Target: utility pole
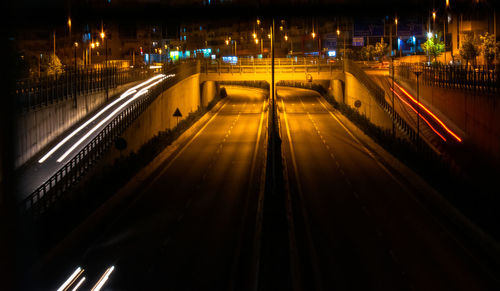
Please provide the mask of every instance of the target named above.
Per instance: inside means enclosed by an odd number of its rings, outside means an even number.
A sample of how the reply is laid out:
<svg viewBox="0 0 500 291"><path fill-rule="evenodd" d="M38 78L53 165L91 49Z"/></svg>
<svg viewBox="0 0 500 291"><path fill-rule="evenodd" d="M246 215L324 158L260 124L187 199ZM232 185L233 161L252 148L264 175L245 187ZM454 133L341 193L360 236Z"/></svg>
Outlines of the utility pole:
<svg viewBox="0 0 500 291"><path fill-rule="evenodd" d="M393 138L395 138L395 109L394 100L395 96L394 91L394 76L395 78L394 69L394 60L395 56L391 56L392 64L392 130Z"/></svg>
<svg viewBox="0 0 500 291"><path fill-rule="evenodd" d="M389 25L390 35L390 42L389 47L390 45L390 53L391 51L390 55L392 56L394 55L393 52L393 41L392 28L392 24Z"/></svg>
<svg viewBox="0 0 500 291"><path fill-rule="evenodd" d="M419 106L420 108L419 97L419 77L422 72L420 71L415 71L414 74L416 75L417 81L417 148L419 151L420 147L420 142L419 129L420 113Z"/></svg>

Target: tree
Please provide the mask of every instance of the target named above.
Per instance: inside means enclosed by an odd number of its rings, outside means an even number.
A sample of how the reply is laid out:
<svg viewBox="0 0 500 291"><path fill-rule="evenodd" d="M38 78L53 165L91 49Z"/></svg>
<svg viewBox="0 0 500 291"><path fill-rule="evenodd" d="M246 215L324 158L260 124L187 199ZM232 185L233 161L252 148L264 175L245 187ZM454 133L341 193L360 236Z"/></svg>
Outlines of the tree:
<svg viewBox="0 0 500 291"><path fill-rule="evenodd" d="M479 50L477 46L476 47L476 42L472 34L468 34L465 38L459 51L462 58L466 60L466 66L468 66L469 60L475 60L475 59L479 54Z"/></svg>
<svg viewBox="0 0 500 291"><path fill-rule="evenodd" d="M437 63L437 57L442 53L445 51L445 44L440 39L440 35L435 35L435 37L428 38L426 42L422 44L421 45L422 50L426 51L429 55L433 57L435 63L436 61Z"/></svg>
<svg viewBox="0 0 500 291"><path fill-rule="evenodd" d="M361 54L362 58L368 61L369 61L373 60L375 48L373 45L367 45L367 46L362 48L361 50Z"/></svg>
<svg viewBox="0 0 500 291"><path fill-rule="evenodd" d="M378 58L380 62L381 61L382 63L382 59L389 51L388 44L384 43L384 41L382 37L381 41L376 43L375 48L373 53L374 57Z"/></svg>
<svg viewBox="0 0 500 291"><path fill-rule="evenodd" d="M480 38L481 44L480 49L484 57L487 62L488 67L492 64L496 54L499 52L499 48L500 44L499 42L495 43L495 36L493 35L489 35L487 31L485 34L480 36Z"/></svg>
<svg viewBox="0 0 500 291"><path fill-rule="evenodd" d="M64 71L63 66L60 60L57 56L58 55L48 54L50 55L45 55L41 64L41 70L45 72L50 75L59 74L63 73Z"/></svg>

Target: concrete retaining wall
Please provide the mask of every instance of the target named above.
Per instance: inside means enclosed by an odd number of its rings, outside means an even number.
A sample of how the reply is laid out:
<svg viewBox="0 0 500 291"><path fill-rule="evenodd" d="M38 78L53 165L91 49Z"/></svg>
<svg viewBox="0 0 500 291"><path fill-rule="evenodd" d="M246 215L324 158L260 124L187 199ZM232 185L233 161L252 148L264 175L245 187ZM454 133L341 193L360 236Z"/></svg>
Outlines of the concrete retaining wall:
<svg viewBox="0 0 500 291"><path fill-rule="evenodd" d="M177 118L172 115L178 107L183 116L179 121L187 117L190 113L195 111L202 106L206 106L209 102L213 100L217 92L217 84L214 82L204 82L200 87L200 75L196 74L185 79L163 92L131 125L121 136L127 141L127 148L120 153L116 148L112 148L106 157L106 164L112 163L117 158L121 155L126 156L133 152L137 152L141 147L155 136L161 131L173 128L177 125Z"/></svg>
<svg viewBox="0 0 500 291"><path fill-rule="evenodd" d="M368 90L364 87L362 83L357 80L352 74L345 72L345 103L353 108L356 108L355 104L356 100L361 102L361 106L357 110L371 120L372 123L385 129L392 129L392 121L388 114L378 105L374 98Z"/></svg>
<svg viewBox="0 0 500 291"><path fill-rule="evenodd" d="M420 86L420 96L442 113L463 131L466 133L466 140L474 145L484 154L495 159L497 163L500 162L500 100L496 95L476 94L474 92L434 87L424 86Z"/></svg>
<svg viewBox="0 0 500 291"><path fill-rule="evenodd" d="M58 102L45 107L18 115L17 120L17 126L15 139L16 145L15 168L19 167L35 156L45 147L54 141L59 136L71 127L91 113L102 106L106 103L106 92L101 92L95 94L78 96L77 101L77 105L75 108L74 99L69 99ZM123 85L109 91L109 96L113 96L138 83L136 82L125 85Z"/></svg>

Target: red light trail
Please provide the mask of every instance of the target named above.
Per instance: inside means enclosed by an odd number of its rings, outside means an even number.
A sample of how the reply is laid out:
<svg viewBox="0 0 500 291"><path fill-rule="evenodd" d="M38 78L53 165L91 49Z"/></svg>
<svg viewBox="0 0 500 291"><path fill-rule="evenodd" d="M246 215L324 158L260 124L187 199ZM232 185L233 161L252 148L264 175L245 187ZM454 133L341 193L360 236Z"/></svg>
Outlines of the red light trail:
<svg viewBox="0 0 500 291"><path fill-rule="evenodd" d="M423 109L434 118L434 120L438 122L443 128L459 142L462 142L462 139L452 131L435 115L428 109L414 98L411 94L409 94L406 90L396 83L394 83L405 95L409 97L412 101ZM399 96L401 100L401 98L399 95L398 98ZM410 107L414 108L411 106L410 106Z"/></svg>

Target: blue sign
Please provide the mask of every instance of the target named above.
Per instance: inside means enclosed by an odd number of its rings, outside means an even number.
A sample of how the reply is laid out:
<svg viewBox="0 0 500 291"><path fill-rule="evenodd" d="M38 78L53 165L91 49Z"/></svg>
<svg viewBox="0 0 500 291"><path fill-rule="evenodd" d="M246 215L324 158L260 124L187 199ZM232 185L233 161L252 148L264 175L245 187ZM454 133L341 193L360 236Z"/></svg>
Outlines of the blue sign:
<svg viewBox="0 0 500 291"><path fill-rule="evenodd" d="M328 51L328 56L331 57L336 57L336 51L334 50L332 51Z"/></svg>
<svg viewBox="0 0 500 291"><path fill-rule="evenodd" d="M355 46L364 46L364 37L353 37L352 40L352 45Z"/></svg>

